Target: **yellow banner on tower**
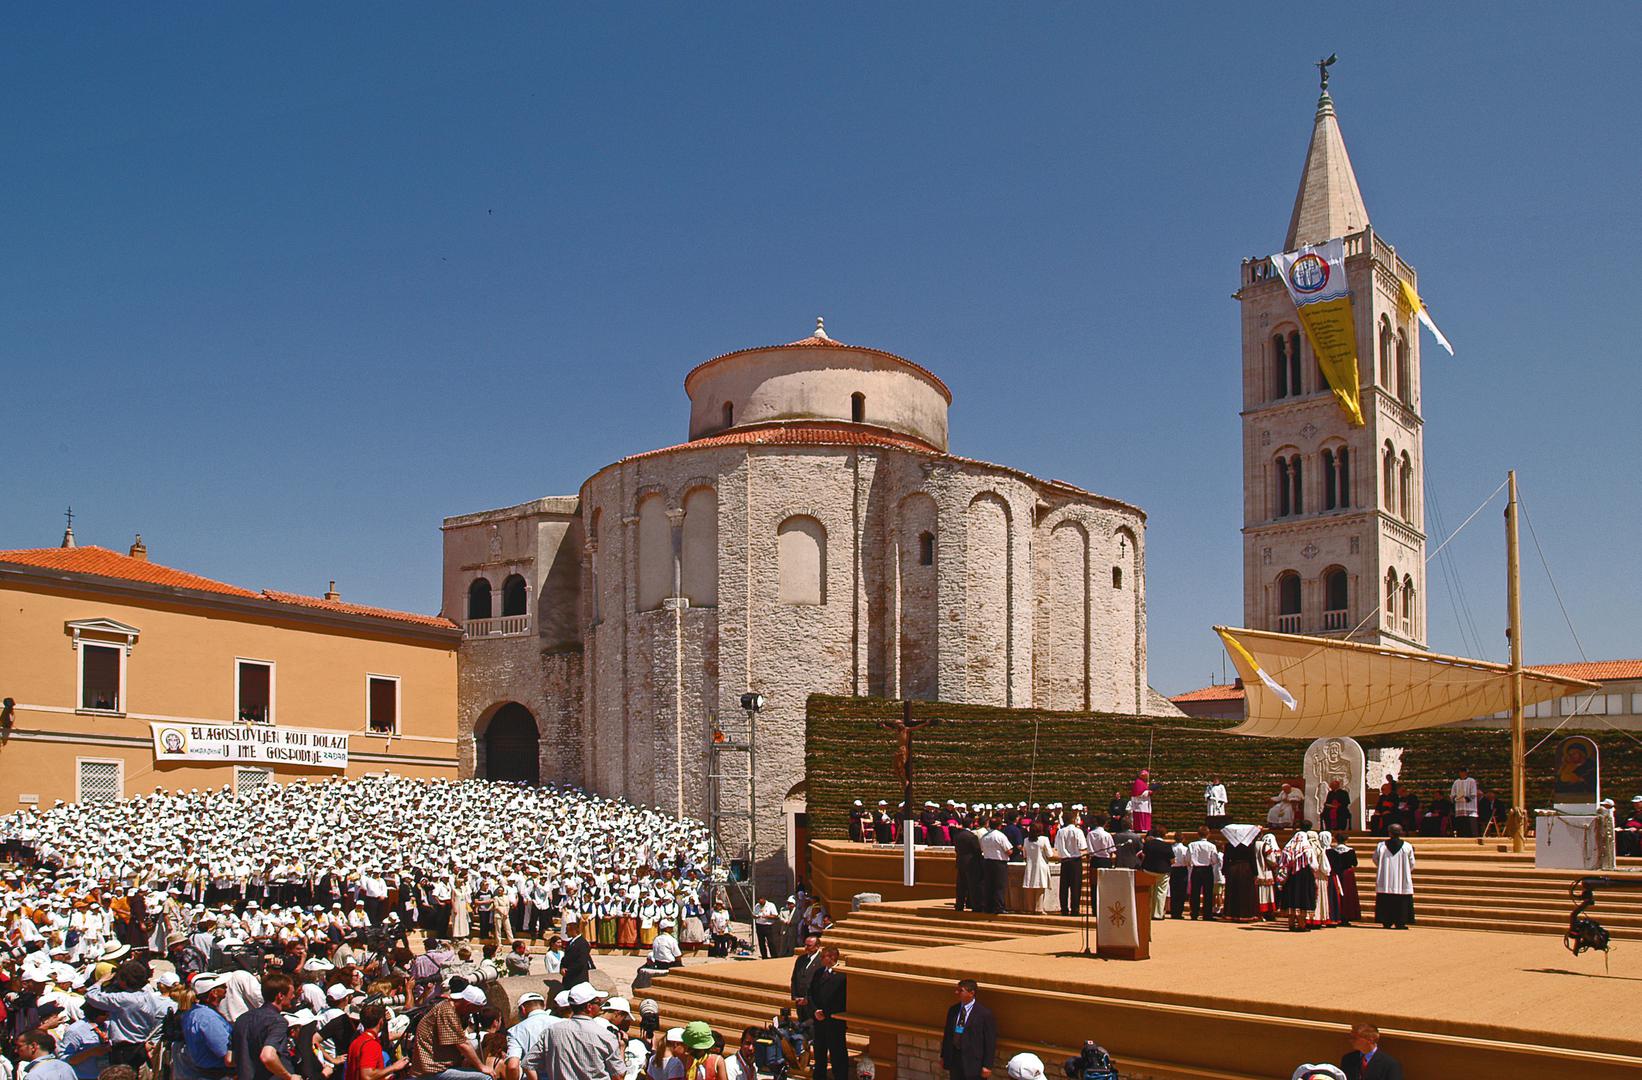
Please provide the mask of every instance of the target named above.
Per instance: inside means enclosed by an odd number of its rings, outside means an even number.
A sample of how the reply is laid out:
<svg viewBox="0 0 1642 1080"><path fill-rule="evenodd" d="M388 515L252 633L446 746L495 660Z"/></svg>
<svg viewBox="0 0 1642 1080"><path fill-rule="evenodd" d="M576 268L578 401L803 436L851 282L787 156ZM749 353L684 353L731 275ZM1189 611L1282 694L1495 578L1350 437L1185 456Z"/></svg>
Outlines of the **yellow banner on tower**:
<svg viewBox="0 0 1642 1080"><path fill-rule="evenodd" d="M1307 245L1294 252L1277 254L1271 257L1294 302L1301 325L1336 400L1354 427L1364 426L1360 405L1355 323L1345 271L1343 238L1336 238L1319 245Z"/></svg>

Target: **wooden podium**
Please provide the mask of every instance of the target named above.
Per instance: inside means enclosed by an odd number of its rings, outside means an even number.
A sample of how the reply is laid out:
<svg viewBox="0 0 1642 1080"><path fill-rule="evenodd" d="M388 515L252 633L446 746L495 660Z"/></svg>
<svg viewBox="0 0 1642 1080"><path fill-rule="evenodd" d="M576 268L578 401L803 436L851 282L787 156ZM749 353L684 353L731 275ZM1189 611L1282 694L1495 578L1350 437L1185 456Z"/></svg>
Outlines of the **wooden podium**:
<svg viewBox="0 0 1642 1080"><path fill-rule="evenodd" d="M1124 960L1147 960L1149 955L1152 886L1160 879L1159 875L1136 869L1132 871L1105 869L1098 872L1096 885L1097 955L1102 958ZM1132 878L1132 888L1119 895L1127 899L1126 903L1114 896L1112 886L1102 889L1100 882L1106 879L1114 884L1123 877Z"/></svg>

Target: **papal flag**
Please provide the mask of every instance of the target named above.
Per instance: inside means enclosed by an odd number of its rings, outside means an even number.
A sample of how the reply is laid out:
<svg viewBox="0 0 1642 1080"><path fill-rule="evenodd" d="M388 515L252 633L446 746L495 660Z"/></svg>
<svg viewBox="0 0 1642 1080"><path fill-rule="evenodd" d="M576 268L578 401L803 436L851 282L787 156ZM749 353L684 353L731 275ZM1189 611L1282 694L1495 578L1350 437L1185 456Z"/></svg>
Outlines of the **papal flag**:
<svg viewBox="0 0 1642 1080"><path fill-rule="evenodd" d="M1298 251L1270 256L1296 305L1300 322L1335 399L1354 427L1365 426L1360 407L1355 324L1345 270L1343 238L1336 238L1319 245L1302 246Z"/></svg>
<svg viewBox="0 0 1642 1080"><path fill-rule="evenodd" d="M1223 629L1215 628L1239 668L1247 668L1291 710L1297 709L1297 702L1293 695L1272 676L1261 667L1249 651L1235 638Z"/></svg>
<svg viewBox="0 0 1642 1080"><path fill-rule="evenodd" d="M1420 323L1429 330L1439 345L1447 351L1450 356L1454 356L1454 349L1432 319L1422 299L1411 284L1405 279L1398 277L1404 299L1416 315Z"/></svg>

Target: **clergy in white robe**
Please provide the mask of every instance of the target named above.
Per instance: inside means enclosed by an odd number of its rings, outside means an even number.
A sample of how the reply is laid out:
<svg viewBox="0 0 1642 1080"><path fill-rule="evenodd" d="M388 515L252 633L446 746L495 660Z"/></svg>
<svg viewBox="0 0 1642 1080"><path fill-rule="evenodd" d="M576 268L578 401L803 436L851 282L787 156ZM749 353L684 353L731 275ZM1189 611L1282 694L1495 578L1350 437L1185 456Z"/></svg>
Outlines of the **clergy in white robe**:
<svg viewBox="0 0 1642 1080"><path fill-rule="evenodd" d="M1458 836L1477 836L1478 812L1478 792L1476 780L1470 776L1467 768L1461 766L1458 778L1451 783L1450 797L1454 805L1455 828Z"/></svg>
<svg viewBox="0 0 1642 1080"><path fill-rule="evenodd" d="M1227 792L1218 777L1213 777L1204 790L1206 823L1213 829L1226 826Z"/></svg>
<svg viewBox="0 0 1642 1080"><path fill-rule="evenodd" d="M1384 928L1406 929L1413 920L1413 874L1415 863L1414 849L1403 840L1403 831L1400 825L1393 825L1388 838L1377 845L1374 855L1376 870L1376 918Z"/></svg>

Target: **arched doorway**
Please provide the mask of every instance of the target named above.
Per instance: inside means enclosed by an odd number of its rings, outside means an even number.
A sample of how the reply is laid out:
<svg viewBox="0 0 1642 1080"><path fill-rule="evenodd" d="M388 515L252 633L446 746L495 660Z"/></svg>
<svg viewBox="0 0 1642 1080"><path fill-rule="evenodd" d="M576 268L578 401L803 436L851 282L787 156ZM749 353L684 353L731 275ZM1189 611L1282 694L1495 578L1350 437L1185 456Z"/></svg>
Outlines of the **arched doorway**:
<svg viewBox="0 0 1642 1080"><path fill-rule="evenodd" d="M809 885L809 829L807 813L807 781L801 781L791 789L782 803L782 815L784 820L786 836L787 868L795 885L800 882Z"/></svg>
<svg viewBox="0 0 1642 1080"><path fill-rule="evenodd" d="M521 705L510 702L500 707L492 716L483 733L485 758L481 773L485 779L525 782L534 785L539 783L539 731L533 715Z"/></svg>

